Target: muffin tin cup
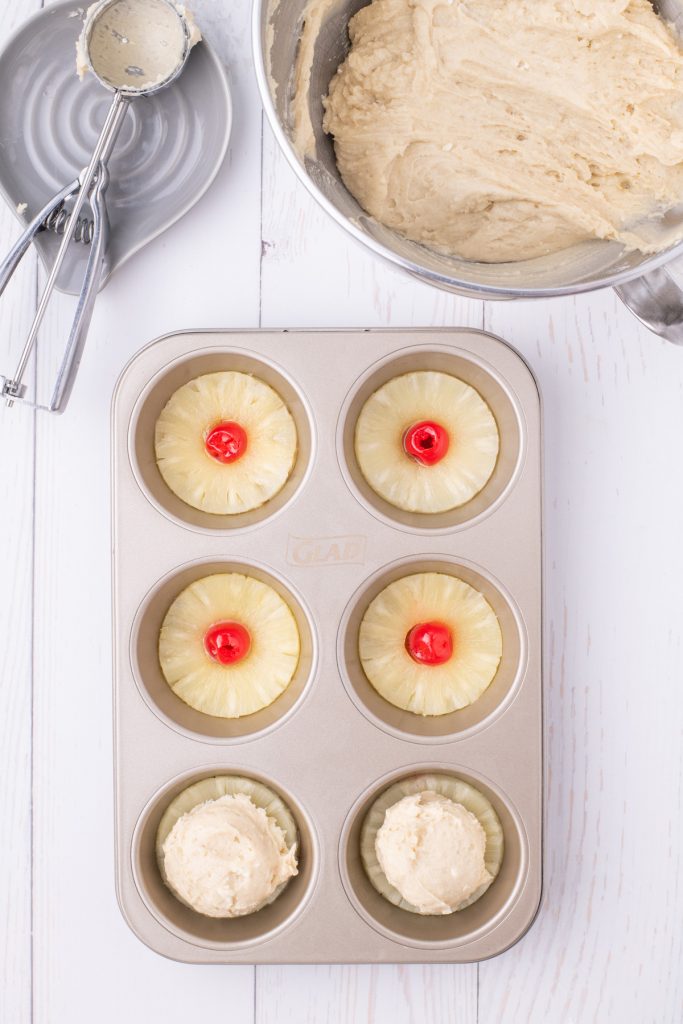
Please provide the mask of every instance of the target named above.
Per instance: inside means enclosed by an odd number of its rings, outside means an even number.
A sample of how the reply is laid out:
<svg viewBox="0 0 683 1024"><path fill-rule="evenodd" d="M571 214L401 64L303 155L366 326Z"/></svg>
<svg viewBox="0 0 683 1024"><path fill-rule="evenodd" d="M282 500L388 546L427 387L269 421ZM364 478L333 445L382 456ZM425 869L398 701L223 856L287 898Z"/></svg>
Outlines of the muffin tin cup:
<svg viewBox="0 0 683 1024"><path fill-rule="evenodd" d="M315 436L309 404L301 391L287 373L272 360L256 357L247 350L236 348L230 352L230 369L257 377L272 387L284 401L293 417L297 429L298 449L292 473L281 490L262 506L236 515L217 515L202 511L188 504L171 491L158 471L154 446L155 424L163 408L176 390L196 377L219 371L225 367L225 356L219 356L211 349L199 350L170 362L150 380L140 396L131 419L128 444L131 466L142 491L156 509L175 523L193 530L217 534L254 529L283 511L295 498L309 476L315 454Z"/></svg>
<svg viewBox="0 0 683 1024"><path fill-rule="evenodd" d="M381 934L402 944L425 950L450 948L463 945L483 938L504 920L522 890L529 868L529 843L521 817L504 793L489 780L469 769L461 769L452 764L425 763L397 770L376 781L361 794L351 809L343 825L338 851L340 874L349 899L363 920ZM368 878L360 858L360 834L365 817L374 802L389 786L406 778L424 773L439 773L462 779L483 793L494 807L503 827L505 849L501 870L485 893L467 908L451 914L435 916L415 914L393 905L374 888Z"/></svg>
<svg viewBox="0 0 683 1024"><path fill-rule="evenodd" d="M307 813L294 797L268 776L251 771L244 771L238 767L210 766L184 773L176 777L153 795L143 810L133 833L131 859L135 883L146 906L162 925L181 940L203 947L224 950L245 948L271 939L290 926L305 909L315 886L319 868L319 846L314 827ZM162 881L157 862L155 848L157 828L166 808L177 795L193 783L212 776L224 774L245 775L265 784L283 799L296 821L298 832L298 874L292 878L274 901L255 913L229 919L211 918L196 912L179 901Z"/></svg>
<svg viewBox="0 0 683 1024"><path fill-rule="evenodd" d="M197 331L168 335L139 352L120 376L112 406L114 685L117 895L124 917L143 943L167 957L191 963L468 963L498 954L520 938L533 920L540 901L542 866L542 693L540 405L536 385L523 360L503 342L482 332L464 329L403 331ZM489 483L470 503L441 517L412 517L382 507L363 489L350 447L354 418L370 391L395 374L422 368L446 370L471 383L489 403L501 432L500 457ZM280 393L294 415L299 436L298 462L286 487L260 510L230 519L196 513L173 496L155 465L153 440L156 417L174 390L201 373L236 369L260 376ZM428 770L455 774L483 790L500 815L508 848L500 873L480 901L446 918L420 917L385 902L365 877L356 843L363 815L375 795L394 779ZM153 849L160 816L177 793L201 777L238 773L264 782L282 795L298 822L302 845L301 871L270 906L248 917L218 923L184 907L163 883ZM422 718L395 708L376 693L361 671L356 648L359 621L373 595L402 574L434 570L452 573L484 593L500 619L503 657L493 682L475 704L448 715ZM212 718L193 710L173 694L158 665L159 628L171 603L183 588L203 575L240 571L271 584L293 609L302 641L300 663L288 688L267 709L239 719Z"/></svg>
<svg viewBox="0 0 683 1024"><path fill-rule="evenodd" d="M305 698L315 675L318 655L317 643L310 613L305 607L302 599L282 578L258 563L227 560L199 559L175 569L158 581L144 599L135 617L131 634L130 654L132 670L141 695L152 711L170 727L187 736L218 743L239 742L265 735L286 721ZM234 572L253 577L273 588L286 602L293 613L300 637L300 656L295 672L288 686L272 704L255 713L237 718L224 718L207 715L189 706L172 691L162 672L158 656L158 640L164 618L172 602L182 590L197 580L213 574Z"/></svg>
<svg viewBox="0 0 683 1024"><path fill-rule="evenodd" d="M499 375L493 366L470 354L457 353L445 346L432 345L411 347L376 362L354 384L343 406L337 428L337 452L340 468L352 493L363 506L383 523L416 533L450 533L473 525L496 509L512 489L523 464L526 440L524 418L514 391ZM355 425L359 414L368 398L380 387L396 377L420 370L438 371L457 377L475 389L487 403L497 423L500 443L498 458L492 474L482 489L468 502L451 510L433 514L410 512L396 508L375 492L362 474L355 455L354 444Z"/></svg>
<svg viewBox="0 0 683 1024"><path fill-rule="evenodd" d="M463 739L488 725L504 712L514 698L526 671L527 643L523 620L510 594L482 568L452 556L438 555L402 559L386 566L364 583L346 608L339 630L337 650L339 670L348 694L363 715L378 727L399 738L421 743L442 743L452 740ZM500 624L503 640L503 651L499 667L490 685L474 703L464 708L439 716L421 716L394 706L377 692L366 676L358 653L358 636L362 619L370 603L389 584L408 575L428 572L445 573L459 578L481 593L493 608Z"/></svg>

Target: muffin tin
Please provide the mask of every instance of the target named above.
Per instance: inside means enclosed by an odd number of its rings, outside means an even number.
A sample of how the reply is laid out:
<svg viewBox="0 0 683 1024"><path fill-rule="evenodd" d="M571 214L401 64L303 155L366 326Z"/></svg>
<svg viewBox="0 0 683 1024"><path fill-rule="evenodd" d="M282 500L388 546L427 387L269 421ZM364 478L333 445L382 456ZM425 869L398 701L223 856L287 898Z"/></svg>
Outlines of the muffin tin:
<svg viewBox="0 0 683 1024"><path fill-rule="evenodd" d="M495 955L513 944L531 924L540 901L542 861L541 506L540 403L535 381L523 360L499 338L464 329L403 331L190 331L166 336L141 351L124 369L113 399L114 662L117 894L126 921L145 944L174 960L200 963L469 962ZM365 398L387 379L414 369L443 369L473 385L487 401L498 422L501 444L496 470L480 494L455 512L432 516L399 512L366 487L353 454L353 422ZM388 582L408 572L443 569L482 590L499 617L505 652L496 679L474 706L437 718L420 718L389 705L369 685L358 662L356 636L365 606ZM193 377L223 368L249 371L277 388L295 417L299 436L298 464L283 491L263 508L235 517L210 516L186 506L168 490L156 467L153 441L155 419L174 390ZM189 582L214 571L245 571L275 587L291 605L301 633L302 656L292 684L269 708L243 719L227 720L205 717L176 698L161 675L157 657L158 627L173 598ZM231 920L206 919L179 903L161 881L154 854L155 830L168 803L191 782L216 773L236 773L263 781L282 796L296 818L300 835L300 871L275 902L252 916ZM392 906L373 889L361 865L358 841L363 815L380 791L403 776L425 771L449 772L476 786L492 801L504 827L506 851L500 875L482 898L465 910L443 917L421 917Z"/></svg>

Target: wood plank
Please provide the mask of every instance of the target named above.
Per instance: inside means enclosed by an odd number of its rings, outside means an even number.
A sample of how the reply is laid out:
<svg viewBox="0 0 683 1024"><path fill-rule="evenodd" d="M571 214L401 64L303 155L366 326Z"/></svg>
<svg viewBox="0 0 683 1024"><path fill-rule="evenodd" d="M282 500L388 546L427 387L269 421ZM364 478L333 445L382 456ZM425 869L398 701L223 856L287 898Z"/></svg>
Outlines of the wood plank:
<svg viewBox="0 0 683 1024"><path fill-rule="evenodd" d="M32 831L31 721L32 709L33 531L35 413L28 407L17 404L8 410L3 402L0 408L0 470L3 480L3 495L0 515L3 543L3 564L0 576L0 617L4 637L0 653L0 798L5 839L0 848L0 976L3 1007L10 1015L7 1019L20 1024L30 1020L31 990L31 853ZM36 261L29 256L0 303L0 371L11 376L30 325L35 299ZM0 247L5 250L17 233L17 222L4 207L0 211ZM26 377L30 396L34 391L33 368Z"/></svg>
<svg viewBox="0 0 683 1024"><path fill-rule="evenodd" d="M480 966L480 1022L618 1021L622 1024L678 1022L683 1018L683 952L680 830L682 790L683 656L678 618L683 551L679 542L683 481L673 447L683 430L683 352L641 329L611 292L542 304L489 305L486 324L519 347L536 370L544 397L546 492L546 734L547 740L545 892L541 914L530 934L508 954Z"/></svg>
<svg viewBox="0 0 683 1024"><path fill-rule="evenodd" d="M475 966L423 965L369 965L365 966L256 967L256 1003L255 1024L426 1024L474 1024L477 1020L477 974Z"/></svg>
<svg viewBox="0 0 683 1024"><path fill-rule="evenodd" d="M261 271L261 325L270 327L371 326L483 326L483 304L432 289L371 256L324 213L298 181L264 123L262 230L263 252ZM259 967L256 972L256 1021L261 1024L277 1020L283 1024L326 1021L342 1024L361 1022L457 1022L467 1024L476 1020L477 965L451 967L375 966Z"/></svg>
<svg viewBox="0 0 683 1024"><path fill-rule="evenodd" d="M235 1024L251 1024L253 1017L253 968L210 969L176 964L149 951L130 933L119 912L114 895L111 710L109 408L113 385L126 360L143 345L165 331L225 323L258 324L259 181L251 171L260 164L260 134L255 89L243 73L236 89L240 113L235 144L240 160L226 162L217 183L192 212L118 272L100 295L71 403L62 417L41 416L38 425L38 476L36 509L35 770L35 1023L44 1024L106 1024L162 1018L172 1024L209 1017L221 1012ZM207 1L192 6L228 65L244 66L248 45L249 7L219 9ZM58 296L41 334L41 373L50 366L64 338L74 306L73 298Z"/></svg>
<svg viewBox="0 0 683 1024"><path fill-rule="evenodd" d="M108 395L118 361L125 355L124 307L117 314L112 296L103 294L71 404L63 417L41 416L38 423L37 450L36 532L34 798L35 802L34 1009L36 1024L91 1024L96 1006L98 1024L118 1024L122 1020L153 1019L160 1006L171 1024L209 1015L229 984L236 1024L252 1024L253 972L249 966L216 973L173 963L144 948L128 929L119 912L114 893L112 773L109 562ZM59 297L46 323L40 342L51 345L62 339L73 307L70 299ZM111 329L122 347L97 345Z"/></svg>
<svg viewBox="0 0 683 1024"><path fill-rule="evenodd" d="M4 483L0 515L3 543L3 564L0 576L0 620L4 629L0 654L0 791L4 840L0 847L0 985L3 1019L14 1024L29 1024L31 1017L31 980L32 958L31 919L32 776L31 767L32 720L33 528L35 417L32 409L19 405L9 409L0 405L0 469ZM29 253L0 301L0 373L12 375L31 321L35 302L37 258ZM0 23L8 34L39 6L38 0L0 0ZM6 252L21 230L12 210L0 204L0 253ZM30 397L34 394L34 369L32 365L26 377ZM7 157L0 141L0 162Z"/></svg>

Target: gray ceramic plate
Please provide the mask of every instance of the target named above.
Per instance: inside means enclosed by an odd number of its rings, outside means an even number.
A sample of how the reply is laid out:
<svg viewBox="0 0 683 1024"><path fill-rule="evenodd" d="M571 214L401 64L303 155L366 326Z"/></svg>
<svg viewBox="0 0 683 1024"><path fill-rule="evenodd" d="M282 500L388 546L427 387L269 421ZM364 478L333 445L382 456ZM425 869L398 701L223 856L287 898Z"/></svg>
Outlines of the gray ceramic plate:
<svg viewBox="0 0 683 1024"><path fill-rule="evenodd" d="M134 253L186 213L204 193L217 174L227 149L233 115L226 72L210 46L204 41L192 51L186 68L177 82L154 97L136 99L128 112L110 164L111 182L106 198L112 233L102 282ZM12 208L28 204L20 217L24 224L87 164L112 96L90 76L81 83L75 74L75 44L82 27L83 6L67 0L44 9L20 27L0 55L0 190ZM58 284L62 291L78 294L87 256L87 247L73 243ZM52 262L60 239L49 230L38 235L37 246L45 264Z"/></svg>

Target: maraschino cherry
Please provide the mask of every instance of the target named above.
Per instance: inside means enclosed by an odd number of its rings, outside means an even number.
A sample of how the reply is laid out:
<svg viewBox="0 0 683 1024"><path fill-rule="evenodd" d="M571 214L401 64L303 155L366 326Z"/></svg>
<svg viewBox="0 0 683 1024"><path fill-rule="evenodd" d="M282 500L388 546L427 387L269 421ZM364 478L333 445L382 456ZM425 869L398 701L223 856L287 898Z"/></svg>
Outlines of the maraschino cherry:
<svg viewBox="0 0 683 1024"><path fill-rule="evenodd" d="M219 622L210 628L204 636L204 645L207 652L212 659L223 665L230 665L241 661L249 652L251 645L251 637L245 626L238 622L233 621Z"/></svg>
<svg viewBox="0 0 683 1024"><path fill-rule="evenodd" d="M451 658L453 651L453 643L451 631L444 623L431 621L417 624L408 632L405 642L405 646L411 658L419 664L430 665L440 665L445 663Z"/></svg>
<svg viewBox="0 0 683 1024"><path fill-rule="evenodd" d="M236 461L243 456L247 448L248 440L246 431L237 423L233 421L222 421L212 428L205 439L205 448L208 454L217 461L223 464L228 464Z"/></svg>
<svg viewBox="0 0 683 1024"><path fill-rule="evenodd" d="M403 447L406 454L425 466L431 466L441 461L448 452L450 440L448 433L443 426L433 421L421 421L408 428L403 437Z"/></svg>

